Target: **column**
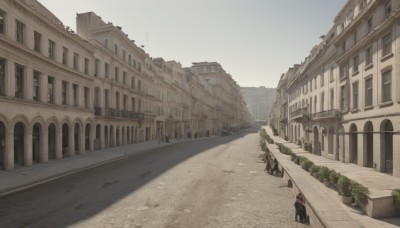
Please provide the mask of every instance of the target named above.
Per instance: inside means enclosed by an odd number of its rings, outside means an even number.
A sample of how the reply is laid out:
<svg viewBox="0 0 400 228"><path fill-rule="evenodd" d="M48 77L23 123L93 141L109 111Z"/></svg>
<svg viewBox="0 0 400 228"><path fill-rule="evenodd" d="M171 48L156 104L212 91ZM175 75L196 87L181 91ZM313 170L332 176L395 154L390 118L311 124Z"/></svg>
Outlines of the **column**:
<svg viewBox="0 0 400 228"><path fill-rule="evenodd" d="M32 100L33 94L33 69L29 66L30 67L26 67L25 79L24 84L24 97L29 100Z"/></svg>
<svg viewBox="0 0 400 228"><path fill-rule="evenodd" d="M46 128L42 130L42 133L40 137L40 150L39 161L42 162L47 162L48 160L48 129Z"/></svg>
<svg viewBox="0 0 400 228"><path fill-rule="evenodd" d="M27 131L25 132L24 141L24 165L27 166L31 166L32 164L32 133L31 131Z"/></svg>
<svg viewBox="0 0 400 228"><path fill-rule="evenodd" d="M74 133L74 128L73 126L69 126L68 137L68 156L74 156L75 154L75 150Z"/></svg>
<svg viewBox="0 0 400 228"><path fill-rule="evenodd" d="M4 169L6 170L10 170L14 169L14 133L13 131L6 134L5 145L5 152L4 165Z"/></svg>
<svg viewBox="0 0 400 228"><path fill-rule="evenodd" d="M104 133L105 126L100 124L100 149L104 149L105 147L106 142L105 141L105 131ZM97 130L97 126L95 129ZM97 135L97 132L96 133Z"/></svg>
<svg viewBox="0 0 400 228"><path fill-rule="evenodd" d="M6 64L7 66L8 76L5 78L6 82L5 81L6 85L5 90L7 96L12 97L16 96L15 95L15 66L14 61L11 61L11 59L9 59Z"/></svg>
<svg viewBox="0 0 400 228"><path fill-rule="evenodd" d="M81 127L80 128L80 133L78 138L79 142L79 154L81 154L85 153L85 127L83 126Z"/></svg>
<svg viewBox="0 0 400 228"><path fill-rule="evenodd" d="M61 159L63 155L62 154L62 126L59 126L56 130L55 145L56 150L55 153L56 153L55 156L56 159Z"/></svg>

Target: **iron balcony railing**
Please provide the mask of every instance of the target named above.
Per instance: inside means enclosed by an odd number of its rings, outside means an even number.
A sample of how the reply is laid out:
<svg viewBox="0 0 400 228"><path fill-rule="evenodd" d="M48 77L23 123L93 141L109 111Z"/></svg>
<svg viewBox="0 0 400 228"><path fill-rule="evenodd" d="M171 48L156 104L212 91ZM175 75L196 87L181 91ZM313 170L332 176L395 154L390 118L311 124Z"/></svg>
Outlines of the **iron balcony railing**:
<svg viewBox="0 0 400 228"><path fill-rule="evenodd" d="M339 119L340 117L340 111L336 109L331 109L333 110L329 110L316 113L311 114L311 118L314 120L331 119Z"/></svg>

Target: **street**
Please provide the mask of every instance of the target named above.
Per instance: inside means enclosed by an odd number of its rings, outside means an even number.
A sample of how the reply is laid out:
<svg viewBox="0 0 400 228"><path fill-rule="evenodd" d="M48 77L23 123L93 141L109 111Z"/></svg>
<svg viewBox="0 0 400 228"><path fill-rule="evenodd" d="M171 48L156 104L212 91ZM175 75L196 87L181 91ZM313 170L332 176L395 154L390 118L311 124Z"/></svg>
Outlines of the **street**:
<svg viewBox="0 0 400 228"><path fill-rule="evenodd" d="M283 186L281 178L268 175L263 172L265 164L260 162L259 136L257 130L253 129L243 133L222 137L191 141L165 146L154 150L150 150L127 158L49 182L7 197L0 200L0 218L2 227L171 227L278 227L295 227L300 225L294 221L294 197L292 189Z"/></svg>

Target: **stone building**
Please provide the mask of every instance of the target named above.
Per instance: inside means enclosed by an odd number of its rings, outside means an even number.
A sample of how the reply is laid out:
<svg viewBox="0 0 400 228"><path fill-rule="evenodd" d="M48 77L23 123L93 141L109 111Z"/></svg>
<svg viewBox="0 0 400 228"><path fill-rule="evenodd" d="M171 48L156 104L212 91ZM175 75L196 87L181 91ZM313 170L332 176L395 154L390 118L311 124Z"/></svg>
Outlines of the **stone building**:
<svg viewBox="0 0 400 228"><path fill-rule="evenodd" d="M267 121L268 117L268 113L270 112L276 93L276 89L274 88L267 88L263 86L259 87L242 87L240 88L241 92L249 110L253 116L255 120L260 120Z"/></svg>
<svg viewBox="0 0 400 228"><path fill-rule="evenodd" d="M7 170L20 166L28 166L38 162L42 162L106 148L148 141L162 137L183 138L186 132L207 132L216 134L220 131L212 131L212 122L223 122L215 113L215 95L210 84L182 67L174 61L166 62L165 67L160 70L158 64L145 51L137 46L120 27L105 22L93 12L77 14L77 33L65 27L60 20L36 0L0 1L0 99L0 168ZM229 127L237 127L237 122L245 123L249 120L242 114L237 121L227 123ZM242 113L248 113L242 103L236 108ZM196 87L196 96L192 92L192 88ZM198 99L199 103L193 104L193 99Z"/></svg>
<svg viewBox="0 0 400 228"><path fill-rule="evenodd" d="M243 106L245 103L240 91L240 88L237 84L228 73L226 73L219 63L213 62L199 62L197 63L193 63L191 70L194 73L196 73L206 80L213 88L215 101L216 112L217 120L214 125L217 130L215 131L219 132L223 129L230 128L239 128L245 124L244 118L248 117L242 117L243 113L241 111L245 109Z"/></svg>
<svg viewBox="0 0 400 228"><path fill-rule="evenodd" d="M326 35L321 37L323 41L312 49L311 53L299 67L295 74L286 81L286 87L288 91L288 102L289 140L303 146L311 152L328 158L372 168L379 172L400 176L400 165L394 165L400 163L400 147L398 137L399 110L400 92L400 80L397 71L400 66L395 59L400 53L399 45L400 37L399 29L400 1L356 0L349 0L335 18L333 26Z"/></svg>

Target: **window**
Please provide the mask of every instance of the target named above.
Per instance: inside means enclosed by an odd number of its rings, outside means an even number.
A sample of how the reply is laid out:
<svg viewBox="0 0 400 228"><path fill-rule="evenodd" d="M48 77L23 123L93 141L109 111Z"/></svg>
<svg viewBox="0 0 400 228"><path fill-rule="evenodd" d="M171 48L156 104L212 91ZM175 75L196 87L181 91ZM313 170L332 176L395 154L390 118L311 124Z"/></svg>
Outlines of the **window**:
<svg viewBox="0 0 400 228"><path fill-rule="evenodd" d="M387 56L385 55L391 54L392 50L392 42L391 33L390 33L386 35L382 38L382 57Z"/></svg>
<svg viewBox="0 0 400 228"><path fill-rule="evenodd" d="M346 99L345 92L346 94L345 86L341 86L340 89L340 108L342 111L346 111L346 106L345 99Z"/></svg>
<svg viewBox="0 0 400 228"><path fill-rule="evenodd" d="M354 45L357 44L357 31L356 29L353 35L353 43Z"/></svg>
<svg viewBox="0 0 400 228"><path fill-rule="evenodd" d="M36 71L34 71L33 74L33 95L32 99L36 101L39 101L40 99L40 72Z"/></svg>
<svg viewBox="0 0 400 228"><path fill-rule="evenodd" d="M5 20L5 12L0 9L0 33L3 34L5 33L5 23L6 25Z"/></svg>
<svg viewBox="0 0 400 228"><path fill-rule="evenodd" d="M89 59L85 58L84 61L84 73L88 75L89 73Z"/></svg>
<svg viewBox="0 0 400 228"><path fill-rule="evenodd" d="M141 99L139 99L138 102L138 112L140 113L142 109L141 104Z"/></svg>
<svg viewBox="0 0 400 228"><path fill-rule="evenodd" d="M127 84L126 83L127 74L124 70L123 75L123 84Z"/></svg>
<svg viewBox="0 0 400 228"><path fill-rule="evenodd" d="M132 77L131 80L131 88L134 89L135 89L135 77Z"/></svg>
<svg viewBox="0 0 400 228"><path fill-rule="evenodd" d="M123 110L127 110L127 95L124 95L123 100Z"/></svg>
<svg viewBox="0 0 400 228"><path fill-rule="evenodd" d="M309 81L310 83L309 87L310 85L310 93L312 90L312 79Z"/></svg>
<svg viewBox="0 0 400 228"><path fill-rule="evenodd" d="M132 111L135 112L135 99L133 96L131 99L131 103Z"/></svg>
<svg viewBox="0 0 400 228"><path fill-rule="evenodd" d="M138 71L141 72L141 64L142 63L138 62Z"/></svg>
<svg viewBox="0 0 400 228"><path fill-rule="evenodd" d="M136 61L137 60L133 59L133 68L136 69L137 65L136 66Z"/></svg>
<svg viewBox="0 0 400 228"><path fill-rule="evenodd" d="M324 72L322 72L320 78L320 82L322 88L324 85Z"/></svg>
<svg viewBox="0 0 400 228"><path fill-rule="evenodd" d="M357 54L354 58L353 56L353 73L357 73L359 70L359 57Z"/></svg>
<svg viewBox="0 0 400 228"><path fill-rule="evenodd" d="M39 32L35 31L34 32L34 51L39 52L40 54L41 50L41 40L42 36Z"/></svg>
<svg viewBox="0 0 400 228"><path fill-rule="evenodd" d="M370 33L372 31L373 25L373 17L371 17L371 18L367 20L367 33Z"/></svg>
<svg viewBox="0 0 400 228"><path fill-rule="evenodd" d="M142 81L138 80L138 90L141 91L141 82Z"/></svg>
<svg viewBox="0 0 400 228"><path fill-rule="evenodd" d="M118 81L119 81L119 68L117 67L115 67L115 80Z"/></svg>
<svg viewBox="0 0 400 228"><path fill-rule="evenodd" d="M330 69L330 75L329 73L330 81L331 82L335 81L334 80L334 68L333 65Z"/></svg>
<svg viewBox="0 0 400 228"><path fill-rule="evenodd" d="M90 92L88 87L84 87L84 102L85 108L89 108L89 98Z"/></svg>
<svg viewBox="0 0 400 228"><path fill-rule="evenodd" d="M24 96L24 67L20 65L16 64L15 67L15 97L19 98L23 98Z"/></svg>
<svg viewBox="0 0 400 228"><path fill-rule="evenodd" d="M371 63L372 65L372 46L371 46L367 48L366 51L366 66L370 65Z"/></svg>
<svg viewBox="0 0 400 228"><path fill-rule="evenodd" d="M123 59L125 62L126 58L126 52L127 51L123 50Z"/></svg>
<svg viewBox="0 0 400 228"><path fill-rule="evenodd" d="M355 82L352 84L353 98L353 108L354 110L358 109L358 104L359 94L358 96L359 86L358 82L359 81Z"/></svg>
<svg viewBox="0 0 400 228"><path fill-rule="evenodd" d="M314 101L314 113L318 112L317 111L317 96L315 96Z"/></svg>
<svg viewBox="0 0 400 228"><path fill-rule="evenodd" d="M64 47L63 47L62 62L62 64L67 65L68 63L68 48Z"/></svg>
<svg viewBox="0 0 400 228"><path fill-rule="evenodd" d="M67 105L67 96L68 82L64 81L62 81L62 103L63 105Z"/></svg>
<svg viewBox="0 0 400 228"><path fill-rule="evenodd" d="M77 84L73 84L73 104L74 106L78 106L78 96L79 98L78 93L78 86Z"/></svg>
<svg viewBox="0 0 400 228"><path fill-rule="evenodd" d="M120 108L120 96L119 92L116 92L116 109L119 110Z"/></svg>
<svg viewBox="0 0 400 228"><path fill-rule="evenodd" d="M341 46L342 53L344 53L346 50L346 41L344 41Z"/></svg>
<svg viewBox="0 0 400 228"><path fill-rule="evenodd" d="M330 108L331 110L334 109L334 89L331 89L330 92Z"/></svg>
<svg viewBox="0 0 400 228"><path fill-rule="evenodd" d="M365 106L367 107L372 106L373 94L373 90L372 77L370 77L365 80Z"/></svg>
<svg viewBox="0 0 400 228"><path fill-rule="evenodd" d="M109 68L109 64L107 63L105 63L105 78L109 78L109 72L110 74Z"/></svg>
<svg viewBox="0 0 400 228"><path fill-rule="evenodd" d="M392 100L391 97L391 75L392 71L390 70L389 70L382 73L382 102L387 102Z"/></svg>
<svg viewBox="0 0 400 228"><path fill-rule="evenodd" d="M115 50L114 50L116 55L118 55L118 46L119 45L115 44Z"/></svg>
<svg viewBox="0 0 400 228"><path fill-rule="evenodd" d="M104 42L104 47L108 48L108 39L105 39Z"/></svg>
<svg viewBox="0 0 400 228"><path fill-rule="evenodd" d="M324 110L324 102L325 98L324 95L324 91L321 95L321 112L325 111Z"/></svg>
<svg viewBox="0 0 400 228"><path fill-rule="evenodd" d="M98 75L99 70L99 66L100 60L99 59L95 59L95 67L94 71L95 69L94 76L97 77Z"/></svg>
<svg viewBox="0 0 400 228"><path fill-rule="evenodd" d="M391 5L391 1L389 1L385 6L385 18L389 17L391 15L392 9Z"/></svg>
<svg viewBox="0 0 400 228"><path fill-rule="evenodd" d="M128 62L131 66L132 59L130 53L128 56Z"/></svg>
<svg viewBox="0 0 400 228"><path fill-rule="evenodd" d="M348 77L348 62L344 63L340 66L340 79L344 79Z"/></svg>
<svg viewBox="0 0 400 228"><path fill-rule="evenodd" d="M15 35L16 41L23 44L24 43L25 29L25 25L21 22L20 21L16 20L16 31Z"/></svg>
<svg viewBox="0 0 400 228"><path fill-rule="evenodd" d="M5 96L5 87L6 89L5 81L5 77L6 73L5 69L6 63L5 59L0 59L0 96Z"/></svg>
<svg viewBox="0 0 400 228"><path fill-rule="evenodd" d="M48 89L47 91L48 103L53 104L54 104L54 78L52 77L48 77Z"/></svg>
<svg viewBox="0 0 400 228"><path fill-rule="evenodd" d="M79 54L74 52L73 59L73 67L75 70L79 70Z"/></svg>
<svg viewBox="0 0 400 228"><path fill-rule="evenodd" d="M55 42L51 40L48 40L48 57L52 59L56 58L55 57Z"/></svg>

